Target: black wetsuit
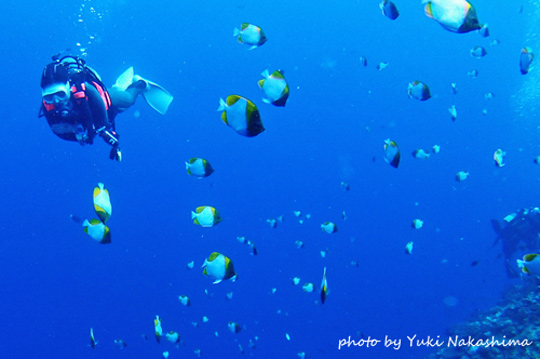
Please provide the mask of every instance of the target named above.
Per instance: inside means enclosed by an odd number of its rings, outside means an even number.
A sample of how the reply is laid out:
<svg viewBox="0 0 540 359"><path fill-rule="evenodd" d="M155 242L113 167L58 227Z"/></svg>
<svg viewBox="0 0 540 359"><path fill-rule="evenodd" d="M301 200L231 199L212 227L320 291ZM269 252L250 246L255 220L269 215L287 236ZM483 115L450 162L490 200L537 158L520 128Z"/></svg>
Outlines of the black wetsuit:
<svg viewBox="0 0 540 359"><path fill-rule="evenodd" d="M96 130L101 129L109 130L113 129L113 118L117 113L110 107L108 112L104 101L94 84L88 82L84 82L84 98L76 98L72 92L68 104L59 108L54 108L47 110L45 104L42 104L42 112L54 133L59 137L65 140L78 142L82 144L91 144L96 134ZM83 138L77 138L77 132L82 132L86 134Z"/></svg>

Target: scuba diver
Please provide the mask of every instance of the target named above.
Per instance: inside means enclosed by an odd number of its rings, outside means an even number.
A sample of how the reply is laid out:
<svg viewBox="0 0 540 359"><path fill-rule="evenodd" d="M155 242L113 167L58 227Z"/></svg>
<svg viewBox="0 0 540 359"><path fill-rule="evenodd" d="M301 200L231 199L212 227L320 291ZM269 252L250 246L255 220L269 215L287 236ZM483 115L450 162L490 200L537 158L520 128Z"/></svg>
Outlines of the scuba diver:
<svg viewBox="0 0 540 359"><path fill-rule="evenodd" d="M109 158L120 162L122 158L115 122L116 115L132 105L141 93L149 105L161 114L165 114L173 98L164 88L135 74L132 67L125 71L111 88L107 89L98 74L86 64L85 60L77 56L66 55L61 58L59 54L52 57L53 62L47 65L44 69L41 77L42 101L39 117L45 117L53 132L59 137L65 140L77 142L82 145L92 144L95 137L99 135L107 143L112 147Z"/></svg>
<svg viewBox="0 0 540 359"><path fill-rule="evenodd" d="M515 262L517 258L521 258L521 254L533 251L538 251L540 247L540 208L534 207L529 208L523 208L515 212L504 217L504 227L496 220L491 221L492 226L497 235L494 245L496 245L499 241L502 242L502 255L504 255L507 273L507 276L511 278L516 277L520 274L515 269Z"/></svg>

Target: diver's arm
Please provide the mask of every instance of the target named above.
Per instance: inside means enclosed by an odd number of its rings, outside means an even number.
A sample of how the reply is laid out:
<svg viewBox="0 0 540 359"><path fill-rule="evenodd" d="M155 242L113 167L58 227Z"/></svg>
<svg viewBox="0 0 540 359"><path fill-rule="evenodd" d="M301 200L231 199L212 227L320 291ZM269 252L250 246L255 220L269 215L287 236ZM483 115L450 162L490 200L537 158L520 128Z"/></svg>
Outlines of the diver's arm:
<svg viewBox="0 0 540 359"><path fill-rule="evenodd" d="M92 84L86 83L86 95L88 99L88 104L93 116L93 123L97 133L102 137L105 142L112 146L109 157L114 160L121 161L121 154L118 139L118 135L114 130L108 117L107 109L103 100L96 88Z"/></svg>
<svg viewBox="0 0 540 359"><path fill-rule="evenodd" d="M87 97L88 101L89 108L92 114L93 124L96 130L104 129L108 129L111 127L110 123L108 119L107 110L103 101L99 93L93 84L86 82L85 85L86 89L85 93Z"/></svg>

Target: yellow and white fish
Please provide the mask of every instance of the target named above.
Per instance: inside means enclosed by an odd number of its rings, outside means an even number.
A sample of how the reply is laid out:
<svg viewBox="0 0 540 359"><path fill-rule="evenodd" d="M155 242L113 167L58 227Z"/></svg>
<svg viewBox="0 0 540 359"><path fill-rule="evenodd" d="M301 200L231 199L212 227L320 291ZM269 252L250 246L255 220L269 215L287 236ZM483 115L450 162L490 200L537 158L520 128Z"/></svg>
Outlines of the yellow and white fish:
<svg viewBox="0 0 540 359"><path fill-rule="evenodd" d="M527 254L525 255L524 255L522 260L517 259L517 263L518 267L522 270L522 272L528 275L533 275L540 276L540 255L538 254Z"/></svg>
<svg viewBox="0 0 540 359"><path fill-rule="evenodd" d="M110 217L112 213L112 208L109 194L108 190L104 188L104 184L100 182L97 187L94 188L93 197L94 208L97 215L102 222L106 223Z"/></svg>
<svg viewBox="0 0 540 359"><path fill-rule="evenodd" d="M469 176L471 174L467 171L461 171L456 174L456 180L461 182L462 181L466 180Z"/></svg>
<svg viewBox="0 0 540 359"><path fill-rule="evenodd" d="M459 33L464 33L482 28L477 17L476 11L472 4L465 0L423 0L424 5L425 3L424 11L427 16L435 20L444 28L449 31Z"/></svg>
<svg viewBox="0 0 540 359"><path fill-rule="evenodd" d="M521 74L526 74L529 72L530 66L534 58L534 55L531 48L527 47L525 47L521 50L520 59L520 70Z"/></svg>
<svg viewBox="0 0 540 359"><path fill-rule="evenodd" d="M412 154L415 158L422 159L428 159L430 156L429 152L422 149L416 149Z"/></svg>
<svg viewBox="0 0 540 359"><path fill-rule="evenodd" d="M412 222L412 226L414 229L418 229L422 228L424 223L422 219L414 219Z"/></svg>
<svg viewBox="0 0 540 359"><path fill-rule="evenodd" d="M483 24L478 31L480 35L480 36L485 37L489 37L490 33L488 24Z"/></svg>
<svg viewBox="0 0 540 359"><path fill-rule="evenodd" d="M157 342L160 343L161 337L163 334L162 326L161 325L161 320L157 314L155 320L154 318L155 335Z"/></svg>
<svg viewBox="0 0 540 359"><path fill-rule="evenodd" d="M470 54L472 57L479 58L483 57L488 54L485 48L481 46L475 46L474 48L470 50Z"/></svg>
<svg viewBox="0 0 540 359"><path fill-rule="evenodd" d="M209 176L215 171L210 164L206 159L200 158L190 158L188 162L185 162L187 174L195 176L200 178Z"/></svg>
<svg viewBox="0 0 540 359"><path fill-rule="evenodd" d="M325 302L327 294L327 282L326 271L326 267L324 267L323 278L322 278L320 295L322 304Z"/></svg>
<svg viewBox="0 0 540 359"><path fill-rule="evenodd" d="M406 254L412 254L413 248L413 243L414 242L410 241L406 244L405 249Z"/></svg>
<svg viewBox="0 0 540 359"><path fill-rule="evenodd" d="M452 105L448 110L451 116L452 121L455 121L457 118L457 110L455 105Z"/></svg>
<svg viewBox="0 0 540 359"><path fill-rule="evenodd" d="M504 159L506 155L506 153L505 151L501 149L497 149L494 153L494 156L493 156L496 166L501 167L505 166Z"/></svg>
<svg viewBox="0 0 540 359"><path fill-rule="evenodd" d="M178 299L180 303L184 305L185 306L190 306L191 304L190 298L188 296L184 295L179 295Z"/></svg>
<svg viewBox="0 0 540 359"><path fill-rule="evenodd" d="M337 225L335 223L326 221L322 225L321 223L321 228L325 233L330 234L334 233L338 231Z"/></svg>
<svg viewBox="0 0 540 359"><path fill-rule="evenodd" d="M233 333L239 333L241 331L241 327L238 323L230 321L228 324L229 331Z"/></svg>
<svg viewBox="0 0 540 359"><path fill-rule="evenodd" d="M312 293L315 289L315 285L312 283L305 283L302 287L302 288L305 292Z"/></svg>
<svg viewBox="0 0 540 359"><path fill-rule="evenodd" d="M166 333L166 338L169 342L174 343L179 343L180 341L180 337L179 333L172 331L168 332L170 333Z"/></svg>
<svg viewBox="0 0 540 359"><path fill-rule="evenodd" d="M408 88L408 94L409 98L413 98L417 99L421 101L425 101L432 97L431 96L431 95L429 87L425 84L419 81L416 80L411 83L409 83Z"/></svg>
<svg viewBox="0 0 540 359"><path fill-rule="evenodd" d="M93 219L89 221L86 219L83 223L84 231L92 238L102 244L111 243L111 237L110 230L104 223L97 219Z"/></svg>
<svg viewBox="0 0 540 359"><path fill-rule="evenodd" d="M269 226L273 228L276 228L277 226L277 222L279 222L275 219L271 218L272 219L267 219L266 221Z"/></svg>
<svg viewBox="0 0 540 359"><path fill-rule="evenodd" d="M383 0L379 5L380 8L383 14L383 15L392 20L394 20L398 18L399 14L399 12L397 8L394 3L388 0Z"/></svg>
<svg viewBox="0 0 540 359"><path fill-rule="evenodd" d="M235 272L233 262L226 256L217 252L213 252L204 262L202 267L204 267L203 274L212 278L215 279L214 284L220 283L222 280L226 280L230 279L234 282L237 278L237 274Z"/></svg>
<svg viewBox="0 0 540 359"><path fill-rule="evenodd" d="M388 140L385 140L384 148L385 152L385 161L395 168L398 168L400 160L400 151L398 146L395 142L390 140L391 139L386 139Z"/></svg>
<svg viewBox="0 0 540 359"><path fill-rule="evenodd" d="M115 345L121 349L125 348L127 345L124 340L120 339L115 339L114 342Z"/></svg>
<svg viewBox="0 0 540 359"><path fill-rule="evenodd" d="M265 131L265 129L261 120L259 111L254 103L247 99L238 95L230 95L224 100L220 97L220 104L217 111L223 111L221 117L223 122L226 124L239 134L248 137L253 137Z"/></svg>
<svg viewBox="0 0 540 359"><path fill-rule="evenodd" d="M276 106L281 107L285 106L289 95L289 86L285 78L282 70L277 70L270 74L268 70L264 70L261 75L265 78L258 81L258 84L265 94L267 98L263 99L263 102L272 104Z"/></svg>
<svg viewBox="0 0 540 359"><path fill-rule="evenodd" d="M95 339L93 331L93 328L91 328L90 331L90 345L94 350L95 348L96 347L98 343Z"/></svg>
<svg viewBox="0 0 540 359"><path fill-rule="evenodd" d="M222 219L219 214L219 213L214 207L208 206L201 206L196 208L196 210L191 212L191 217L194 223L202 226L203 227L211 227L218 224Z"/></svg>
<svg viewBox="0 0 540 359"><path fill-rule="evenodd" d="M258 47L264 44L268 40L263 30L258 26L252 24L246 23L242 23L241 28L235 28L233 32L233 36L237 37L239 42L247 45L251 45L250 50Z"/></svg>

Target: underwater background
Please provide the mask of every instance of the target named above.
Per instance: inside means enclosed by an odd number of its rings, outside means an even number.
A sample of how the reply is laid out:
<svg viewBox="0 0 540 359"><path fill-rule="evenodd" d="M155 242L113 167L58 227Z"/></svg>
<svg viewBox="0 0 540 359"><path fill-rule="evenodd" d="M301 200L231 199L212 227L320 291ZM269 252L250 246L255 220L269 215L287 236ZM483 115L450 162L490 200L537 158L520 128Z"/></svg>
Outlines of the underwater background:
<svg viewBox="0 0 540 359"><path fill-rule="evenodd" d="M507 279L501 249L490 223L520 208L538 205L539 166L532 161L540 154L537 106L539 89L537 68L524 76L519 73L519 51L526 45L538 50L538 1L473 1L481 23L489 23L491 36L450 33L425 15L420 1L395 1L401 16L393 22L381 14L377 1L157 1L69 1L43 2L23 0L3 4L1 40L3 44L0 137L2 152L2 207L0 263L1 302L0 353L1 358L160 358L165 350L171 358L194 357L197 349L207 358L297 358L304 351L307 358L422 358L434 352L433 348L409 347L406 336L445 336L449 328L499 303L506 288L521 283L521 279ZM87 147L58 139L39 115L41 72L52 55L66 49L83 56L109 87L127 67L166 88L175 98L165 117L156 113L142 99L116 119L123 155L121 164L108 159L109 147L100 140ZM232 94L244 95L258 106L266 131L254 138L241 137L220 121L219 99ZM109 223L113 242L104 246L92 240L69 215L93 219L92 190L101 181L110 193L113 210ZM264 69L283 69L291 90L284 109L265 104L257 84ZM215 284L199 268L212 252L220 252L232 259L239 279ZM255 50L237 42L231 33L245 21L262 27L269 40ZM224 221L209 229L192 224L191 211L204 204L218 209ZM399 351L385 346L338 348L339 339L390 338L403 339ZM184 162L193 156L208 159L216 173L200 180L186 174ZM383 145L388 137L400 145L402 160L398 170L385 163ZM407 98L407 85L416 79L429 85L433 98L423 102ZM153 320L159 314L164 332L178 331L181 344L155 341ZM417 148L429 149L436 144L442 149L423 161L410 155ZM500 147L507 152L505 167L495 167L492 153ZM329 281L326 302L321 304L319 292L324 267ZM479 60L468 53L475 45L486 47L488 54ZM326 221L337 223L338 233L326 234L319 226ZM256 244L258 256L236 238L241 235ZM240 333L231 333L226 326L231 320L242 325ZM454 179L458 171L469 171L470 177L461 183ZM318 290L306 294L300 285L312 281ZM180 294L191 297L189 308L177 301ZM283 221L271 229L266 219L281 217ZM447 108L456 105L458 118L453 122ZM410 223L420 217L424 228L414 230ZM94 350L89 344L90 327L98 343ZM122 338L128 346L120 350L113 340ZM404 253L408 241L414 241L413 254ZM388 68L377 70L379 62L388 62ZM302 279L297 287L291 283L294 277ZM467 73L478 70L476 79Z"/></svg>

